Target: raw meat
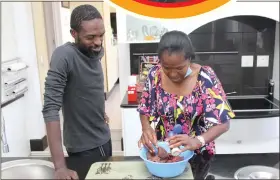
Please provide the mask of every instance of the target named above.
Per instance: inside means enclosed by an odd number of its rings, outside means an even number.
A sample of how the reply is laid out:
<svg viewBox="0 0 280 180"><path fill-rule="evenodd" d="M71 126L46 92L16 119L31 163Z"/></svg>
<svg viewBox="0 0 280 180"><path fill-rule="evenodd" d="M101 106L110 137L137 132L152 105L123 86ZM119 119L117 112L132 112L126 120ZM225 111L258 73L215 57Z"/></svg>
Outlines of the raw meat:
<svg viewBox="0 0 280 180"><path fill-rule="evenodd" d="M158 149L158 154L156 155L153 153L147 152L147 159L154 162L165 163L169 163L182 161L183 159L183 157L177 156L173 156L169 153L166 152L164 148L160 147Z"/></svg>
<svg viewBox="0 0 280 180"><path fill-rule="evenodd" d="M164 148L160 147L158 147L158 157L162 159L164 159L168 158L168 154L165 150Z"/></svg>

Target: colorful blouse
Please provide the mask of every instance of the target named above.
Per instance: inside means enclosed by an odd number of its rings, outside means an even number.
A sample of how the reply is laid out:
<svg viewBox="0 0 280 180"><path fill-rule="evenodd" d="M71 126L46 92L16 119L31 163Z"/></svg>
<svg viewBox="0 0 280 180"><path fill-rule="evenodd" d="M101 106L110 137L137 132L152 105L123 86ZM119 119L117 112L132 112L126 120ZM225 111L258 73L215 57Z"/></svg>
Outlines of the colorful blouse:
<svg viewBox="0 0 280 180"><path fill-rule="evenodd" d="M192 92L187 96L179 96L166 92L161 85L161 65L155 65L149 72L137 111L143 115L149 116L150 122L153 123L157 136L158 140L163 140L167 137L169 130L170 132L177 123L183 126L183 133L193 137L200 135L207 131L210 128L218 124L225 123L235 116L226 98L226 95L220 82L212 68L208 66L202 66L199 73L196 85ZM206 150L209 154L215 154L215 142L211 142L196 151L196 153L201 153Z"/></svg>

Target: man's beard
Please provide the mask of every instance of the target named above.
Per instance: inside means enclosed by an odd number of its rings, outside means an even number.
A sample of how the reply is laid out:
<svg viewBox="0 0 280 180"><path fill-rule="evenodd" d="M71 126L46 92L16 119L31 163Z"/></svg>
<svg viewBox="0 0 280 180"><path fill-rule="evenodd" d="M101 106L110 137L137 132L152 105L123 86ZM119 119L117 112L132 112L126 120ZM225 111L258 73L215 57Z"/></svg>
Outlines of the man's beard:
<svg viewBox="0 0 280 180"><path fill-rule="evenodd" d="M76 42L78 48L81 52L87 56L92 57L92 56L96 56L100 53L101 49L99 51L95 51L94 52L93 47L87 47L81 43L80 39L78 38ZM102 48L102 45L101 46Z"/></svg>

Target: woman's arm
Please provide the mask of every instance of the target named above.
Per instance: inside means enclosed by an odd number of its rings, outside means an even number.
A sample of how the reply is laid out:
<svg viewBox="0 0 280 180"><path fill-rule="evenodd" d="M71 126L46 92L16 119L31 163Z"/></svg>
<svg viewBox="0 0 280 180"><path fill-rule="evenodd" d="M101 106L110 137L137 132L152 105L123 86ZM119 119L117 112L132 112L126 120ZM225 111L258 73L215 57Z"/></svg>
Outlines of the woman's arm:
<svg viewBox="0 0 280 180"><path fill-rule="evenodd" d="M142 131L151 127L150 125L149 118L148 116L140 114L141 125L142 127Z"/></svg>
<svg viewBox="0 0 280 180"><path fill-rule="evenodd" d="M205 92L204 90L205 95L203 101L204 120L206 127L210 128L207 131L201 135L206 143L212 142L213 141L221 135L229 130L230 126L230 119L234 118L234 114L226 98L226 95L220 81L216 75L212 68L211 69L209 66L207 75L209 76L205 81L204 85L205 87Z"/></svg>
<svg viewBox="0 0 280 180"><path fill-rule="evenodd" d="M201 135L203 138L206 144L207 143L211 142L213 141L221 135L228 131L230 127L230 121L227 122L223 124L220 124L212 127L206 132Z"/></svg>
<svg viewBox="0 0 280 180"><path fill-rule="evenodd" d="M156 102L155 87L154 81L155 75L158 68L159 67L155 66L150 69L150 70L148 74L142 94L137 111L139 112L142 129L142 134L141 138L139 142L139 147L142 144L152 151L153 151L153 147L152 145L153 143L156 147L157 142L157 138L155 132L151 126L150 127L150 122L155 120L157 116Z"/></svg>

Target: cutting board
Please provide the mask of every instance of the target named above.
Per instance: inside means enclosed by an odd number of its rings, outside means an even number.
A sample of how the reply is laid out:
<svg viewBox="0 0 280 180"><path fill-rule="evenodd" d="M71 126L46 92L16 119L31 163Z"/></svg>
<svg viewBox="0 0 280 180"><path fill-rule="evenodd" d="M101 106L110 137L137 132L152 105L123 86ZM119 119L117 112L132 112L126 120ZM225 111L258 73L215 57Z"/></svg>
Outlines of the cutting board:
<svg viewBox="0 0 280 180"><path fill-rule="evenodd" d="M148 171L143 161L121 161L117 162L116 161L112 162L98 162L93 164L90 169L85 179L161 179L161 178L151 175ZM188 166L183 174L177 177L173 178L174 179L193 179L193 175L189 164Z"/></svg>

